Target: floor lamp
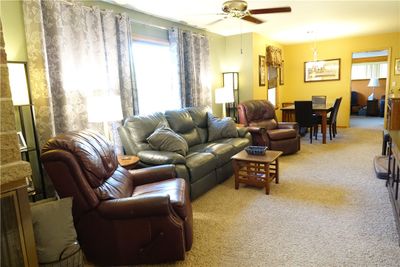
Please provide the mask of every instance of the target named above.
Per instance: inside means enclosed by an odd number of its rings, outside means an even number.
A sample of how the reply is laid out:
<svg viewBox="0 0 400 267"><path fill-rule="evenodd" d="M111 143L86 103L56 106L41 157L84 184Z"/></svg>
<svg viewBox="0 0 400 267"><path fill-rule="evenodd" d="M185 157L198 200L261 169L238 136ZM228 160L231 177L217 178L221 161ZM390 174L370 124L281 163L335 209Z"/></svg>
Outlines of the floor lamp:
<svg viewBox="0 0 400 267"><path fill-rule="evenodd" d="M231 88L224 87L222 88L217 88L215 91L215 103L218 104L222 104L223 106L223 117L226 117L226 103L230 103L234 102L234 100L233 89Z"/></svg>

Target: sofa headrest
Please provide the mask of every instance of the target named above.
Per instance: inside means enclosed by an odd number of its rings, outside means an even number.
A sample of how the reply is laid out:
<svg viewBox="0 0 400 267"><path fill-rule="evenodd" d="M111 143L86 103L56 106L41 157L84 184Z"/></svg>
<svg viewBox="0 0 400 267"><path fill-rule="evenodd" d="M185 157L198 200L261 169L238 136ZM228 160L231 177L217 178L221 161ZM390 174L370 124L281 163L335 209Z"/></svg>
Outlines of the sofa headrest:
<svg viewBox="0 0 400 267"><path fill-rule="evenodd" d="M136 143L142 142L146 142L146 140L155 130L160 123L167 125L169 124L162 112L157 112L152 114L146 115L138 115L130 117L125 120L124 126L129 128L132 140Z"/></svg>
<svg viewBox="0 0 400 267"><path fill-rule="evenodd" d="M189 107L185 109L190 113L190 114L196 126L202 128L206 128L208 127L207 122L208 124L208 117L207 113L212 111L207 107Z"/></svg>

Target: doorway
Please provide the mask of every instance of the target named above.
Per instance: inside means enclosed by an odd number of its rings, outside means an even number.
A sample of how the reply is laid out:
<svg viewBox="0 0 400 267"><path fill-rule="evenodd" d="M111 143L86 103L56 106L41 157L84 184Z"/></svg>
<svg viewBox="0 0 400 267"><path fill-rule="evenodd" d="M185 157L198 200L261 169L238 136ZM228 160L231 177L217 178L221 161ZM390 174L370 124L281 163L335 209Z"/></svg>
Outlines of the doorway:
<svg viewBox="0 0 400 267"><path fill-rule="evenodd" d="M388 50L379 50L377 51L372 51L356 52L352 53L351 86L351 97L350 101L351 105L350 127L361 127L365 126L367 128L383 128L384 120L386 82L388 75Z"/></svg>

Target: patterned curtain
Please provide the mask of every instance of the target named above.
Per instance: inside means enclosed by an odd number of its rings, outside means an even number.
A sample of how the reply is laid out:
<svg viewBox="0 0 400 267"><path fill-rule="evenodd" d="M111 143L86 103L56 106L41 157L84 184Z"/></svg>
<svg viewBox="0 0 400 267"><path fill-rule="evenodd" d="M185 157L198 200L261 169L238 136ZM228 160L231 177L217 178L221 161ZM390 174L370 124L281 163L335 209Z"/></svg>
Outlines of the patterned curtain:
<svg viewBox="0 0 400 267"><path fill-rule="evenodd" d="M282 65L282 53L281 49L276 47L270 46L268 46L266 50L266 61L268 66L278 67Z"/></svg>
<svg viewBox="0 0 400 267"><path fill-rule="evenodd" d="M174 59L178 67L177 82L181 92L181 101L182 107L199 106L206 106L211 107L211 93L209 81L210 74L209 73L210 68L209 57L209 42L206 36L188 31L184 31L180 29L174 28L169 30L169 40Z"/></svg>
<svg viewBox="0 0 400 267"><path fill-rule="evenodd" d="M23 6L27 43L32 101L36 109L37 126L42 146L52 135L68 131L90 128L100 131L114 139L114 144L119 144L118 136L114 131L120 121L90 123L88 117L89 113L88 102L94 97L118 96L123 117L130 116L137 111L137 104L135 80L133 73L133 65L130 54L130 22L125 14L119 15L114 14L110 11L103 11L96 7L88 7L69 2L57 1L32 0L23 2ZM103 123L109 124L111 133L104 133ZM110 108L104 105L104 109Z"/></svg>

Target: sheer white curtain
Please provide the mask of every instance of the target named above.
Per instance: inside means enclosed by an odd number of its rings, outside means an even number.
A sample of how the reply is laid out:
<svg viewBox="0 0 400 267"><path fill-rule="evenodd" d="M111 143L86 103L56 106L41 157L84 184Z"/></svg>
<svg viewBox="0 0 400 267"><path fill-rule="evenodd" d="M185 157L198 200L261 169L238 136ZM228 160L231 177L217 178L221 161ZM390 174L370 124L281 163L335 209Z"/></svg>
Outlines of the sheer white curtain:
<svg viewBox="0 0 400 267"><path fill-rule="evenodd" d="M55 134L73 130L79 130L91 127L103 133L102 123L113 124L113 121L89 121L89 112L107 111L107 109L121 109L124 117L134 114L136 105L135 82L130 54L130 23L126 15L115 14L110 11L103 11L96 7L88 7L75 3L60 1L47 1L33 0L23 2L24 16L28 48L28 55L31 77L31 87L33 103L46 114L39 114L37 121L40 135L48 136L47 130L53 130ZM111 107L111 101L96 111L87 109L89 100L99 97L119 99L115 107ZM123 119L119 118L110 118L115 122L119 122ZM106 136L112 137L117 135L106 132ZM47 140L42 137L41 142Z"/></svg>

